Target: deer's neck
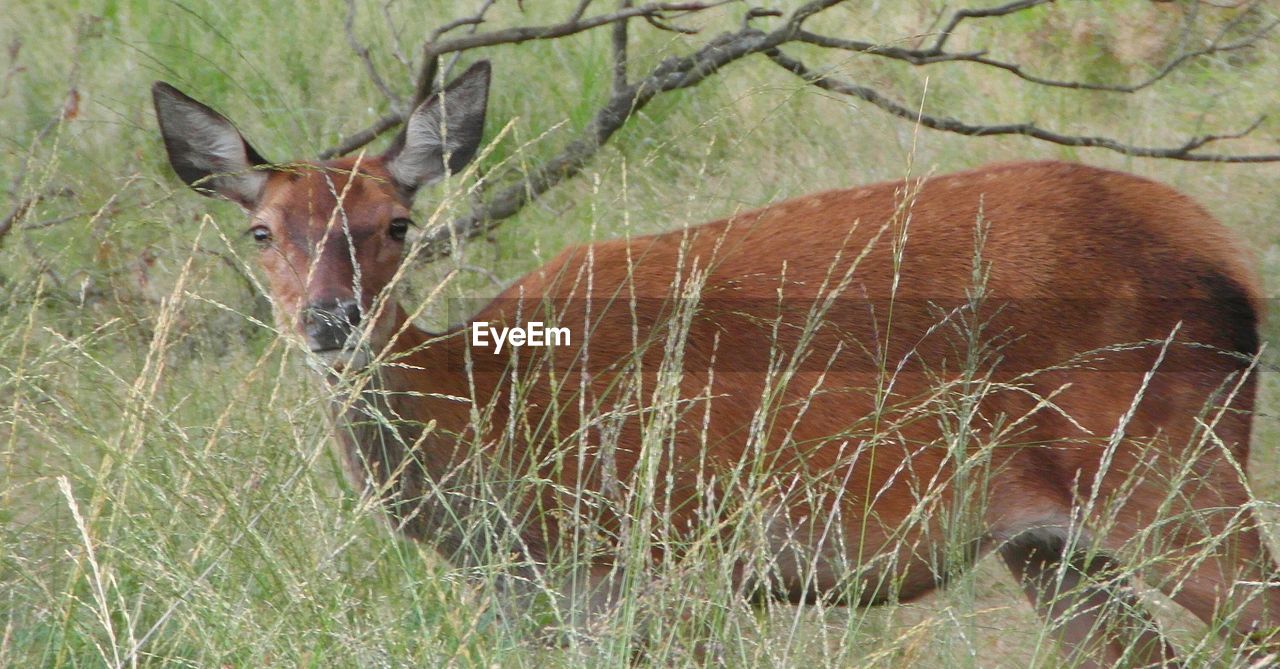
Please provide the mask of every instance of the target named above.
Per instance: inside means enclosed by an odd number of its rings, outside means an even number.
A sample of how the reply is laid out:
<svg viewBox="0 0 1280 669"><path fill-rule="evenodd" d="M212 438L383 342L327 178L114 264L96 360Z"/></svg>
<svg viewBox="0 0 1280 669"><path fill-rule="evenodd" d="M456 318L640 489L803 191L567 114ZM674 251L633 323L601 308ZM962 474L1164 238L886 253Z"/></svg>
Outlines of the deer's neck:
<svg viewBox="0 0 1280 669"><path fill-rule="evenodd" d="M444 483L459 457L460 443L467 427L471 401L464 376L450 368L461 364L461 336L434 336L409 323L402 309L397 306L394 331L400 333L366 373L350 374L343 378L329 377L332 393L330 409L347 477L358 490L382 499L394 522L410 535L419 535L424 529L421 519L414 516L419 500L431 496L433 484Z"/></svg>
<svg viewBox="0 0 1280 669"><path fill-rule="evenodd" d="M512 491L494 489L494 483L481 476L488 468L476 436L471 433L472 402L484 403L494 389L478 387L467 375L464 331L432 334L413 326L397 306L397 337L379 363L333 394L332 412L346 475L360 491L381 501L393 526L412 538L431 541L447 558L460 563L474 563L493 546L477 546L465 531L464 524L487 523L496 531L480 533L491 538L503 534L532 549L504 514L493 517L494 502L509 497ZM538 555L539 548L527 551Z"/></svg>

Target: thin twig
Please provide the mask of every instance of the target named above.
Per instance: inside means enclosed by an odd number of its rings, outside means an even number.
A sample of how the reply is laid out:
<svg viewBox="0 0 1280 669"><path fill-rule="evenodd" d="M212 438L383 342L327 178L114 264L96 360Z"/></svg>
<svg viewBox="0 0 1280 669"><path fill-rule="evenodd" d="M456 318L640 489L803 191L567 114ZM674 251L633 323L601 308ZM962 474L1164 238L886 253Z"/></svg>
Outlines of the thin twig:
<svg viewBox="0 0 1280 669"><path fill-rule="evenodd" d="M582 17L593 0L579 0L579 3L571 15L568 20L569 23L576 22Z"/></svg>
<svg viewBox="0 0 1280 669"><path fill-rule="evenodd" d="M629 18L645 16L663 16L669 13L692 13L727 4L737 0L713 0L709 2L654 2L587 17L576 15L561 23L537 26L514 27L490 32L480 32L443 41L430 41L423 47L424 63L445 54L501 44L517 44L529 41L559 38L583 32ZM426 100L434 82L420 77L414 99Z"/></svg>
<svg viewBox="0 0 1280 669"><path fill-rule="evenodd" d="M1000 17L1027 10L1035 7L1053 2L1055 0L1016 0L1016 1L994 7L982 9L961 9L953 13L947 24L938 35L933 46L928 50L934 53L942 53L943 48L955 30L963 21L973 18L983 18Z"/></svg>
<svg viewBox="0 0 1280 669"><path fill-rule="evenodd" d="M417 108L436 88L438 79L448 79L460 59L462 51L454 52L443 70L439 67L439 55L431 55L425 47L422 50L425 60L418 77L416 90L411 108ZM485 16L497 0L483 0L474 14L451 21L436 29L426 41L426 45L437 42L447 33L466 26L468 35L474 35L485 21ZM427 82L429 86L423 87L423 82Z"/></svg>
<svg viewBox="0 0 1280 669"><path fill-rule="evenodd" d="M628 19L624 19L614 23L611 39L613 58L613 79L612 90L614 94L625 89L628 85ZM620 8L625 9L632 6L632 0L621 0Z"/></svg>
<svg viewBox="0 0 1280 669"><path fill-rule="evenodd" d="M551 25L510 28L481 34L474 30L484 21L485 14L496 0L484 0L476 14L446 23L434 31L423 47L423 61L412 100L406 111L386 115L369 127L343 139L339 144L319 153L321 159L327 159L353 151L367 144L404 121L408 112L426 100L435 89L440 57L447 54L457 54L470 49L501 44L517 44L527 41L563 37L640 16L660 16L670 13L692 13L734 2L739 0L713 0L709 2L662 2L624 8L614 12L583 18L582 14L590 3L581 2L567 21ZM445 34L464 26L473 28L469 34L444 41L440 40ZM456 55L445 71L445 76L456 61Z"/></svg>
<svg viewBox="0 0 1280 669"><path fill-rule="evenodd" d="M7 97L10 91L10 87L13 77L17 74L25 70L25 66L22 66L19 61L19 56L23 43L20 37L14 37L10 43L8 48L9 64L2 79L0 79L0 97Z"/></svg>
<svg viewBox="0 0 1280 669"><path fill-rule="evenodd" d="M475 34L483 22L483 18L488 9L493 6L496 0L484 0L480 8L474 16L476 20L467 26L467 34ZM451 57L448 64L444 68L440 75L440 80L446 80L450 78L459 61L462 54L461 52L454 52ZM419 104L426 100L418 100L415 105Z"/></svg>
<svg viewBox="0 0 1280 669"><path fill-rule="evenodd" d="M1226 134L1209 134L1189 139L1180 146L1163 148L1137 146L1123 143L1108 137L1060 134L1040 127L1033 123L999 124L990 125L966 123L952 118L930 115L891 100L876 90L831 77L817 72L795 59L774 48L765 53L774 63L819 88L866 101L896 116L932 129L972 136L1021 135L1060 145L1105 148L1125 155L1201 162L1242 163L1280 162L1280 154L1248 154L1240 155L1194 153L1197 149L1216 141L1243 137L1260 126L1264 118L1259 118L1242 131Z"/></svg>
<svg viewBox="0 0 1280 669"><path fill-rule="evenodd" d="M643 19L651 26L661 31L685 35L694 35L699 33L700 29L682 27L669 23L656 16L644 16Z"/></svg>
<svg viewBox="0 0 1280 669"><path fill-rule="evenodd" d="M251 294L257 294L258 292L255 283L238 261L236 257L226 252L206 247L202 245L197 245L197 250L201 253L219 259L225 265L235 273Z"/></svg>
<svg viewBox="0 0 1280 669"><path fill-rule="evenodd" d="M1030 123L980 125L928 114L896 102L877 90L818 74L777 49L795 40L826 48L866 53L919 65L960 61L1005 70L1033 84L1054 87L1130 92L1151 86L1191 60L1221 52L1245 48L1269 34L1276 26L1272 22L1233 42L1226 39L1238 26L1232 21L1202 47L1188 49L1191 27L1184 29L1184 42L1175 56L1144 80L1130 84L1097 84L1045 78L1025 71L1019 64L994 60L983 51L949 52L944 50L951 34L966 20L1004 16L1043 5L1053 0L1020 0L985 9L962 9L950 14L933 44L927 48L907 49L819 35L802 28L807 19L843 0L811 0L790 13L780 28L766 32L752 27L752 19L783 14L774 10L753 8L747 10L742 29L713 38L691 55L668 58L634 84L630 79L627 45L629 19L657 20L659 29L670 16L699 12L731 1L632 4L633 0L621 0L615 11L589 15L591 0L580 0L562 23L476 32L493 0L485 0L477 13L442 25L425 44L414 99L416 104L427 98L437 83L440 57L477 48L567 36L612 24L613 78L611 93L584 130L552 158L525 170L515 170L480 184L482 189L505 183L464 215L427 233L425 259L450 253L454 242L485 234L562 181L575 175L636 112L661 93L694 86L726 65L756 53L765 53L772 61L817 86L867 101L897 116L934 129L974 136L1018 134L1061 145L1101 147L1129 155L1196 161L1231 162L1267 162L1280 160L1280 154L1236 155L1201 153L1200 149L1213 142L1247 135L1261 124L1262 118L1241 132L1195 136L1179 146L1163 148L1133 146L1107 137L1059 134ZM332 155L358 148L401 121L389 114L380 123L325 154ZM445 35L461 27L471 27L471 34L445 39Z"/></svg>
<svg viewBox="0 0 1280 669"><path fill-rule="evenodd" d="M1149 76L1137 82L1124 84L1097 83L1073 80L1061 80L1044 77L1028 72L1020 64L988 58L985 50L966 52L945 52L936 45L928 49L909 49L856 40L837 38L805 31L798 31L795 39L812 45L903 61L918 66L947 62L968 62L1003 70L1031 83L1048 87L1123 93L1133 93L1156 84L1190 61L1216 54L1240 50L1254 46L1280 25L1280 19L1271 21L1233 42L1223 42L1242 19L1238 16L1230 21L1202 47L1190 51L1185 48L1191 37L1190 24L1194 23L1195 11L1191 10L1182 32L1179 51Z"/></svg>
<svg viewBox="0 0 1280 669"><path fill-rule="evenodd" d="M16 193L26 176L30 160L34 155L36 146L43 142L54 129L59 127L65 122L73 119L78 115L80 98L78 88L72 83L69 87L63 102L58 111L36 134L31 142L30 148L24 156L14 173L14 177L9 187L10 194Z"/></svg>
<svg viewBox="0 0 1280 669"><path fill-rule="evenodd" d="M66 288L66 282L60 274L54 269L53 265L40 251L29 237L25 236L20 238L30 263L34 266L38 275L46 276L53 287L53 293L70 297Z"/></svg>
<svg viewBox="0 0 1280 669"><path fill-rule="evenodd" d="M390 8L394 4L396 0L386 0L381 6L381 13L388 30L392 38L392 53L396 60L408 70L412 71L412 64L404 52L401 34L403 30L403 26L397 26L391 14Z"/></svg>
<svg viewBox="0 0 1280 669"><path fill-rule="evenodd" d="M349 153L365 146L402 124L412 110L417 108L430 94L437 76L439 57L431 57L423 65L418 75L418 81L432 82L425 92L419 91L409 105L392 104L397 108L377 119L372 125L344 138L336 145L321 151L318 155L319 159L326 160ZM460 27L469 26L472 33L483 23L485 14L497 0L484 0L476 14L446 23L434 31L428 42L437 40L443 35ZM457 53L445 71L446 78L450 69L456 64ZM388 0L384 7L385 13L392 0ZM397 57L408 66L408 61L401 56ZM390 17L387 13L386 18L390 23Z"/></svg>
<svg viewBox="0 0 1280 669"><path fill-rule="evenodd" d="M505 284L497 274L490 270L479 266L467 264L458 264L457 269L478 274L484 277L498 289L500 290L504 288Z"/></svg>
<svg viewBox="0 0 1280 669"><path fill-rule="evenodd" d="M453 242L479 236L496 227L499 222L514 215L527 203L539 197L560 182L577 174L587 162L631 116L659 94L696 85L729 64L753 54L764 52L790 40L806 19L843 0L814 0L795 10L783 27L768 33L749 27L714 38L692 55L666 58L643 79L617 92L598 110L586 129L559 153L531 170L519 174L518 182L505 188L463 216L427 233L421 259L430 260L451 253Z"/></svg>
<svg viewBox="0 0 1280 669"><path fill-rule="evenodd" d="M349 153L367 145L383 134L399 126L405 120L405 114L399 111L395 111L384 115L369 127L342 139L337 145L319 153L319 159L326 160Z"/></svg>
<svg viewBox="0 0 1280 669"><path fill-rule="evenodd" d="M41 193L25 198L18 202L4 218L0 220L0 244L2 244L5 237L12 229L19 222L38 204L46 200L57 197L65 197L74 195L74 191L69 188L62 187Z"/></svg>
<svg viewBox="0 0 1280 669"><path fill-rule="evenodd" d="M23 223L20 229L27 230L43 229L56 226L66 222L82 218L92 218L98 216L111 217L129 208L121 205L111 205L105 208L86 209L48 219Z"/></svg>
<svg viewBox="0 0 1280 669"><path fill-rule="evenodd" d="M847 40L801 31L797 36L797 40L818 46L861 53L903 61L919 66L947 62L969 62L1006 71L1021 79L1037 85L1069 89L1124 93L1133 93L1154 85L1191 60L1214 54L1249 48L1280 24L1279 20L1268 24L1261 29L1243 39L1228 44L1212 43L1200 49L1180 54L1172 58L1145 79L1130 84L1110 84L1071 80L1060 80L1044 77L1028 72L1019 64L987 58L985 51L954 53L906 49L855 40Z"/></svg>
<svg viewBox="0 0 1280 669"><path fill-rule="evenodd" d="M100 37L100 17L84 16L77 22L75 44L71 58L71 65L67 78L66 94L57 114L53 117L37 132L30 145L30 149L25 154L14 172L14 177L8 189L10 195L16 194L26 176L29 165L37 146L56 128L78 116L80 99L79 84L84 46L89 38ZM16 207L10 215L17 214L0 233L0 237L7 233L18 216L25 215L25 211L18 214L20 207ZM16 58L20 44L15 44L11 49L11 54Z"/></svg>
<svg viewBox="0 0 1280 669"><path fill-rule="evenodd" d="M356 9L355 0L347 0L347 12L345 16L343 25L345 34L350 47L361 60L373 84L391 102L392 106L398 108L402 106L404 100L388 86L381 76L372 60L368 47L362 44L355 35L354 24Z"/></svg>
<svg viewBox="0 0 1280 669"><path fill-rule="evenodd" d="M466 26L477 27L485 21L484 17L487 12L494 4L496 0L484 0L477 12L470 16L460 18L446 23L435 30L427 40L428 43L435 42L449 32L458 28Z"/></svg>
<svg viewBox="0 0 1280 669"><path fill-rule="evenodd" d="M742 29L750 28L752 20L759 18L770 17L779 17L784 16L783 12L775 9L767 8L751 7L744 15L743 20L741 25Z"/></svg>

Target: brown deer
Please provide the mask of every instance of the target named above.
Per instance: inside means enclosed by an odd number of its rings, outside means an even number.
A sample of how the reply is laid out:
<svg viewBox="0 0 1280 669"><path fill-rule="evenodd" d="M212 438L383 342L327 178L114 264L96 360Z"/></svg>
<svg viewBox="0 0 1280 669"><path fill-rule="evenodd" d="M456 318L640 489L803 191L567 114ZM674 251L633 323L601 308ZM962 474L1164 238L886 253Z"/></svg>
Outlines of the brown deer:
<svg viewBox="0 0 1280 669"><path fill-rule="evenodd" d="M1145 665L1175 663L1174 654L1128 588L1124 559L1147 555L1142 578L1261 657L1280 624L1280 590L1250 502L1246 479L1262 301L1245 253L1213 216L1177 190L1133 175L1059 162L1002 164L949 175L812 194L685 230L573 247L515 282L461 325L442 333L425 332L389 293L406 256L415 191L467 165L481 143L491 68L481 61L418 107L382 155L282 164L267 162L223 116L162 82L153 87L155 110L173 169L198 192L228 198L246 209L281 330L305 346L331 388L337 438L351 482L384 506L394 526L459 563L509 560L516 584L537 581L565 561L586 562L586 572L556 582L567 600L597 612L617 603L623 566L612 549L649 514L688 536L729 536L750 524L768 561L742 559L730 575L742 594L865 605L927 594L987 552L997 551L1073 658L1085 663ZM494 347L493 332L538 321L568 330L559 348ZM652 560L679 560L679 543L653 543ZM587 534L604 537L591 553L577 543Z"/></svg>

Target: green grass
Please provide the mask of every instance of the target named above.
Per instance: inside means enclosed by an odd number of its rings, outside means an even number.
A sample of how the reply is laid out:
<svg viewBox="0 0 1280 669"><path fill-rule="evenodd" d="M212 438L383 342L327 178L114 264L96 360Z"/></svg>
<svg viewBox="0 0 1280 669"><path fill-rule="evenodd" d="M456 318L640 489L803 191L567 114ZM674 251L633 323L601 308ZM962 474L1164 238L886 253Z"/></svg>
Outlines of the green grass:
<svg viewBox="0 0 1280 669"><path fill-rule="evenodd" d="M658 567L656 592L637 598L630 620L598 633L597 644L550 651L530 628L555 616L543 611L512 627L499 621L487 571L478 578L442 563L429 549L401 540L351 493L331 452L322 395L294 349L256 321L269 320L252 288L251 247L238 209L193 195L170 173L152 114L147 87L163 78L228 114L267 158L309 157L372 121L388 109L342 38L342 3L84 1L66 4L9 0L0 16L0 42L23 42L0 97L0 187L14 186L0 207L54 188L71 192L39 203L0 246L0 624L0 666L94 667L114 664L136 645L146 666L626 666L640 629L658 627L644 662L676 666L694 662L690 649L709 628L716 658L731 666L1057 666L1060 657L1003 566L989 559L926 600L865 610L777 606L758 612L733 604L723 575L727 548L703 547L702 559ZM583 170L459 255L413 271L406 293L420 298L454 267L480 268L510 282L573 243L677 228L815 190L919 174L1022 158L1066 158L1154 177L1191 194L1247 241L1270 298L1280 292L1280 166L1162 162L1011 138L967 138L917 129L867 106L828 96L754 57L695 88L654 101ZM957 64L921 70L864 56L798 52L934 113L975 121L1035 121L1063 131L1109 135L1134 144L1168 146L1209 130L1234 130L1280 107L1280 44L1275 39L1246 54L1219 54L1133 96L1037 89L1003 74ZM599 32L564 40L485 51L496 67L487 136L513 123L481 168L548 157L585 125L609 86L608 36ZM1177 25L1163 4L1127 0L1111 3L1064 3L958 35L956 46L986 45L1047 75L1102 80L1142 78ZM939 2L851 3L815 20L814 27L887 43L908 42L928 26ZM1274 504L1280 497L1280 375L1264 371L1250 471L1272 536L1280 536ZM384 75L407 93L412 73L393 58L394 31L380 18L382 2L359 2L357 29ZM636 71L735 25L742 8L728 8L724 23L687 38L633 26ZM463 11L450 2L396 2L390 7L407 54L436 26ZM492 12L492 25L553 21L575 3L503 2ZM1184 650L1213 635L1166 599L1151 596L1158 617ZM447 297L486 297L497 291L483 272L463 271ZM1274 153L1279 120L1223 149ZM61 105L75 67L79 116L41 133ZM444 198L467 184L450 183L418 196L424 214ZM650 613L677 605L692 624ZM1280 343L1280 317L1273 313L1264 337ZM1196 656L1213 657L1211 641Z"/></svg>

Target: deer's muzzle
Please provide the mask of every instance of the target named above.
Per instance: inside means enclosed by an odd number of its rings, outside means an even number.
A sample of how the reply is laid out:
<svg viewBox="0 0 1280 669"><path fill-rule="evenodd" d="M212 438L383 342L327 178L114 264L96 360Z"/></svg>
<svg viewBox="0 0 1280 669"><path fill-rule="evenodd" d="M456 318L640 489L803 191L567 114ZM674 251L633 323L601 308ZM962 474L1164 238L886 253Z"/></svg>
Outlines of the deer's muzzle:
<svg viewBox="0 0 1280 669"><path fill-rule="evenodd" d="M361 310L358 302L353 299L311 303L304 312L304 332L311 351L315 353L354 348L358 340L361 317Z"/></svg>

